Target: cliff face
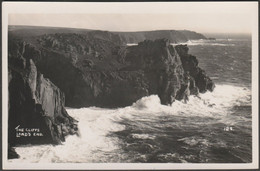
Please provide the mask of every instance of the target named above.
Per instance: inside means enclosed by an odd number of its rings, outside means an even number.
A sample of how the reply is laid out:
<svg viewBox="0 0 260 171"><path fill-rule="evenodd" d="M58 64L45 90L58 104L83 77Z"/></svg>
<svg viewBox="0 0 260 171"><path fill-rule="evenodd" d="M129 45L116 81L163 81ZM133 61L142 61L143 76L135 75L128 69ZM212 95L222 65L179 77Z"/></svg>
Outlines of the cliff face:
<svg viewBox="0 0 260 171"><path fill-rule="evenodd" d="M30 45L25 46L24 58L32 59L40 72L48 78L64 92L66 96L66 106L73 107L93 106L106 107L118 107L130 105L137 100L144 96L156 94L160 97L162 104L170 104L175 100L188 99L188 94L195 94L209 90L212 91L214 87L214 83L206 75L204 71L198 67L198 62L195 56L189 55L187 46L178 46L174 48L167 39L161 39L152 41L148 40L141 42L136 46L124 46L124 41L115 37L111 32L111 36L106 35L107 39L102 36L91 36L88 34L74 34L69 33L59 34L56 33L21 39L30 43ZM10 42L14 41L16 36L10 34ZM8 46L12 49L12 44ZM17 42L12 43L17 45Z"/></svg>
<svg viewBox="0 0 260 171"><path fill-rule="evenodd" d="M190 94L196 95L200 92L213 91L214 83L198 65L198 61L195 56L188 54L188 47L184 45L173 47L170 43L182 42L191 39L204 39L203 35L188 31L162 31L127 33L115 33L100 31L79 30L67 29L63 30L42 28L40 30L33 28L11 28L8 37L8 67L9 91L8 146L8 158L18 157L12 146L19 144L42 144L47 143L58 144L65 140L65 136L69 134L77 134L77 123L66 111L64 106L77 107L97 106L102 107L121 107L130 105L142 97L154 94L159 96L162 104L170 104L176 100L187 100ZM125 46L126 43L135 43L140 42L135 46ZM156 39L165 37L170 39Z"/></svg>
<svg viewBox="0 0 260 171"><path fill-rule="evenodd" d="M129 63L127 69L138 70L144 71L144 78L141 79L146 81L148 94L157 94L160 98L162 104L170 104L176 100L188 100L188 96L192 94L196 95L200 92L213 91L214 87L214 83L212 81L201 68L198 67L198 63L197 58L193 56L188 54L188 47L184 45L180 45L174 48L167 39L161 39L153 41L145 41L138 44L138 46L132 46L127 49L129 51L126 56L125 60Z"/></svg>
<svg viewBox="0 0 260 171"><path fill-rule="evenodd" d="M192 55L188 54L188 49L187 45L179 45L175 47L176 50L180 56L181 57L182 65L185 71L194 79L196 86L198 89L200 93L205 93L207 90L212 91L214 90L215 86L213 82L206 74L204 70L199 67L198 68L198 63L199 63L196 57Z"/></svg>
<svg viewBox="0 0 260 171"><path fill-rule="evenodd" d="M76 120L69 116L64 107L65 101L65 95L48 79L44 78L35 65L34 60L27 55L29 54L33 56L37 54L40 51L32 51L31 45L23 42L13 40L9 41L8 66L9 90L9 97L8 136L8 141L11 146L19 144L40 144L49 143L58 144L65 140L65 136L69 134L75 134L77 131L77 127Z"/></svg>

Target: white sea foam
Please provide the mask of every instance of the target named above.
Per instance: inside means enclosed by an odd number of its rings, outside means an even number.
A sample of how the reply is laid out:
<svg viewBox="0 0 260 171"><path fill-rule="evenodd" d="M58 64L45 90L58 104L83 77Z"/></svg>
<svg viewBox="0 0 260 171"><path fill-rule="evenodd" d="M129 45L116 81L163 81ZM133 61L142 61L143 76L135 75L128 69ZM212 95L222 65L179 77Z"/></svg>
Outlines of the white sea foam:
<svg viewBox="0 0 260 171"><path fill-rule="evenodd" d="M146 134L132 134L133 139L134 138L141 139L153 139L156 137L154 135Z"/></svg>
<svg viewBox="0 0 260 171"><path fill-rule="evenodd" d="M133 43L127 43L127 46L135 46L139 44Z"/></svg>
<svg viewBox="0 0 260 171"><path fill-rule="evenodd" d="M189 100L187 104L181 101L176 101L170 106L161 105L158 95L152 95L141 99L137 101L130 106L124 108L112 109L99 108L95 107L75 109L67 109L68 113L73 117L79 121L78 125L81 136L68 136L65 143L62 145L54 146L50 145L30 146L24 146L15 148L17 152L22 157L19 159L10 160L10 162L126 162L122 150L119 145L121 140L114 136L109 136L111 133L119 131L126 130L125 125L121 124L123 120L146 121L152 121L160 116L166 116L170 115L178 117L179 116L193 116L219 118L225 125L232 125L235 120L226 118L229 113L231 108L235 106L251 105L251 92L248 88L229 85L217 85L214 91L199 95L199 97L194 96L190 96ZM146 133L132 133L131 136L138 139L154 139L156 135L150 135ZM179 140L191 145L195 145L199 143L208 143L193 137L187 137L189 138Z"/></svg>
<svg viewBox="0 0 260 171"><path fill-rule="evenodd" d="M186 42L182 43L172 43L173 46L180 45L196 46L200 45L203 46L235 46L235 44L233 44L228 41L225 42L221 41L221 42L213 40L205 40L201 39L199 40L190 40Z"/></svg>
<svg viewBox="0 0 260 171"><path fill-rule="evenodd" d="M196 146L194 145L202 144L206 146L209 146L209 142L205 139L196 137L197 136L193 136L191 137L187 137L180 139L178 139L178 141L182 141L187 144L191 146Z"/></svg>

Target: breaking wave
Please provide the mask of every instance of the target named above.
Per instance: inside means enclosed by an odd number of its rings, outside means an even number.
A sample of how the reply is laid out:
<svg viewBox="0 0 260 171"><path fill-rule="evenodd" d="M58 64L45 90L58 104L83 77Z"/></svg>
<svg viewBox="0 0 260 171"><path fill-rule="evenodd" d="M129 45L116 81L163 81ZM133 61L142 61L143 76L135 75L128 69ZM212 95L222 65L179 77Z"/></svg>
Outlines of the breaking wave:
<svg viewBox="0 0 260 171"><path fill-rule="evenodd" d="M234 126L238 129L241 128L235 125L241 122L249 122L251 119L246 116L240 115L232 114L234 107L247 106L251 106L251 92L249 88L229 85L217 85L214 92L209 92L195 96L190 96L189 100L186 105L183 101L176 101L170 106L161 105L159 97L156 95L145 97L137 101L131 106L115 109L107 109L94 107L75 109L68 108L67 110L70 115L79 121L78 125L80 132L80 136L68 136L63 144L55 146L51 145L24 146L16 147L16 151L22 158L10 160L10 162L45 162L50 163L73 162L93 162L149 162L149 157L154 151L165 148L164 144L160 147L160 142L168 136L170 137L175 134L177 136L170 140L180 144L176 147L172 146L166 148L173 149L166 152L156 152L157 161L163 160L165 162L191 162L194 160L199 160L202 162L206 162L207 155L199 159L193 157L197 154L183 155L175 149L189 150L190 146L194 150L198 146L199 148L213 146L217 143L222 148L226 147L227 143L223 140L213 141L211 137L200 136L198 133L201 129L201 124L209 128L213 125L215 130L216 125L220 125L218 129L222 131L225 126ZM178 136L174 130L178 129L183 137ZM189 129L195 130L195 135L190 135ZM152 150L149 155L144 150ZM196 123L190 118L197 118ZM173 132L168 135L169 130ZM193 128L187 129L188 126Z"/></svg>

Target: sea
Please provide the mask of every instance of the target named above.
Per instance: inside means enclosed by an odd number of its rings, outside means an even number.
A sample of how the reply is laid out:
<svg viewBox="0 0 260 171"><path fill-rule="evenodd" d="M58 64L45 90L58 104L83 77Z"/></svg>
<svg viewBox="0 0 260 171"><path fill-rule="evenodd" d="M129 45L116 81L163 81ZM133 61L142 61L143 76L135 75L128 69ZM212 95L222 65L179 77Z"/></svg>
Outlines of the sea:
<svg viewBox="0 0 260 171"><path fill-rule="evenodd" d="M251 67L252 63L251 54L251 38L234 39L226 38L212 40L203 40L189 41L182 44L187 44L189 48L189 53L197 57L199 64L214 81L216 85L215 91L201 94L197 97L191 96L188 102L176 101L170 106L161 105L158 95L153 95L141 98L130 106L122 108L111 109L94 107L82 108L67 108L68 113L78 121L80 136L68 136L62 145L32 145L20 146L15 148L20 157L19 159L13 159L8 161L14 163L53 163L252 163L252 132Z"/></svg>

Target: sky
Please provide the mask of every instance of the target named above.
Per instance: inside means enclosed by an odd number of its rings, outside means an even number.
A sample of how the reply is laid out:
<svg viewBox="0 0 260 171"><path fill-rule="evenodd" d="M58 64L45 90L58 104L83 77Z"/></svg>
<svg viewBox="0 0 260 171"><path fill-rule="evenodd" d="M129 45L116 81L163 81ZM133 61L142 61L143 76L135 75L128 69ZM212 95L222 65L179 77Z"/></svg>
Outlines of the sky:
<svg viewBox="0 0 260 171"><path fill-rule="evenodd" d="M187 3L145 3L75 3L71 4L67 3L56 3L56 9L54 4L41 4L37 3L31 4L20 4L21 9L11 7L8 17L8 25L21 25L44 26L62 27L81 28L102 30L115 31L137 31L160 30L171 30L169 29L181 30L185 29L203 33L251 33L252 24L255 24L252 17L256 14L258 3L247 2L225 3L224 2L214 3L210 2L206 3L191 2Z"/></svg>

